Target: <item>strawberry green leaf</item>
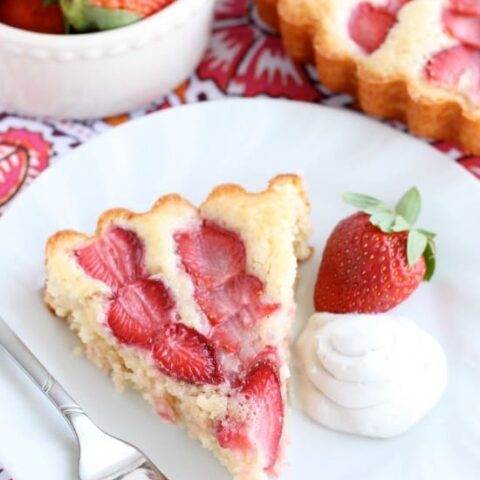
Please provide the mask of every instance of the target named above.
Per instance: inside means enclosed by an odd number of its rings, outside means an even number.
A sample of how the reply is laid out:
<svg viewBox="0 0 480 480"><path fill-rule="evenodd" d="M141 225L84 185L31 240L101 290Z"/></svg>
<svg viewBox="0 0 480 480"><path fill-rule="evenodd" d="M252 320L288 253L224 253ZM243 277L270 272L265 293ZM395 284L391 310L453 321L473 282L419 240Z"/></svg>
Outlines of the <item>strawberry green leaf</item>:
<svg viewBox="0 0 480 480"><path fill-rule="evenodd" d="M400 215L412 226L417 220L419 216L421 208L421 199L419 191L416 187L413 187L404 194L395 207L395 211Z"/></svg>
<svg viewBox="0 0 480 480"><path fill-rule="evenodd" d="M387 205L383 204L381 204L381 205L369 207L362 209L362 211L371 215L377 213L393 213L393 212Z"/></svg>
<svg viewBox="0 0 480 480"><path fill-rule="evenodd" d="M396 219L396 215L392 212L380 212L373 214L370 218L370 222L377 227L384 233L392 233L392 228L395 223Z"/></svg>
<svg viewBox="0 0 480 480"><path fill-rule="evenodd" d="M435 244L433 239L429 239L424 253L424 256L426 264L426 272L424 277L424 281L430 281L435 271L436 265L436 249Z"/></svg>
<svg viewBox="0 0 480 480"><path fill-rule="evenodd" d="M47 7L51 5L59 3L58 2L58 0L43 0L43 7Z"/></svg>
<svg viewBox="0 0 480 480"><path fill-rule="evenodd" d="M102 30L107 30L128 25L142 19L141 15L130 11L117 8L111 8L95 7L91 6L87 0L60 0L60 2L65 19L77 32L90 32Z"/></svg>
<svg viewBox="0 0 480 480"><path fill-rule="evenodd" d="M437 234L423 229L418 228L420 229L417 229L419 232L427 236L427 238L432 239L434 239L435 238Z"/></svg>
<svg viewBox="0 0 480 480"><path fill-rule="evenodd" d="M374 213L373 209L374 210L385 206L382 201L373 197L366 195L354 193L347 192L343 194L343 200L347 203L363 211L367 211L367 213Z"/></svg>
<svg viewBox="0 0 480 480"><path fill-rule="evenodd" d="M428 238L417 230L413 229L408 233L407 246L407 254L408 264L411 266L415 264L420 258L424 253L428 242Z"/></svg>
<svg viewBox="0 0 480 480"><path fill-rule="evenodd" d="M436 234L427 230L410 228L415 223L419 216L421 208L421 197L418 188L412 187L404 194L397 204L394 210L391 209L379 199L366 195L355 193L344 193L343 198L345 202L357 208L366 213L370 214L370 222L384 233L403 232L408 232L407 245L407 259L409 265L414 265L423 255L426 263L426 272L424 280L428 281L432 276L435 269L435 245L434 241Z"/></svg>
<svg viewBox="0 0 480 480"><path fill-rule="evenodd" d="M410 230L410 224L405 220L403 216L399 215L395 215L395 220L391 228L391 231L395 232L399 232L406 231Z"/></svg>
<svg viewBox="0 0 480 480"><path fill-rule="evenodd" d="M125 10L110 10L105 8L95 7L91 7L86 10L86 16L89 20L91 25L96 29L103 31L121 27L134 23L142 19L142 15Z"/></svg>

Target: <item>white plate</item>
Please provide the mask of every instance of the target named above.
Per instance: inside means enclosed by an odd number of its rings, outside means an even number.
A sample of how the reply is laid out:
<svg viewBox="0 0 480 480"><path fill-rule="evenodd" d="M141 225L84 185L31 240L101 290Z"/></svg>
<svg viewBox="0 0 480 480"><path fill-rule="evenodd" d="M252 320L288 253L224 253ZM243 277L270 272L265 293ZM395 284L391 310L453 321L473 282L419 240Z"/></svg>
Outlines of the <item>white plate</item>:
<svg viewBox="0 0 480 480"><path fill-rule="evenodd" d="M291 444L282 480L433 479L475 479L480 471L480 221L480 185L458 166L425 144L358 115L310 105L275 101L259 100L210 103L169 110L120 127L82 147L46 172L15 203L0 222L0 311L27 344L103 428L144 448L172 480L227 480L228 475L211 456L179 428L166 425L151 412L149 407L136 393L116 394L109 379L84 359L70 353L77 341L62 322L49 315L42 304L43 246L51 232L68 227L92 232L98 214L111 206L125 206L144 211L163 193L178 191L198 203L215 184L234 181L254 190L263 188L269 178L280 172L302 171L308 184L313 207L315 257L302 266L298 291L299 310L298 325L311 313L313 283L323 244L335 223L352 211L339 198L343 191L362 191L393 202L412 184L418 185L425 201L420 224L438 233L438 271L431 284L425 284L400 308L436 337L447 350L450 377L447 392L438 407L416 427L400 438L387 441L361 439L328 431L312 423L300 412L293 412L289 425ZM2 355L0 361L0 458L11 470L16 480L65 480L75 478L75 447L69 432L52 409Z"/></svg>

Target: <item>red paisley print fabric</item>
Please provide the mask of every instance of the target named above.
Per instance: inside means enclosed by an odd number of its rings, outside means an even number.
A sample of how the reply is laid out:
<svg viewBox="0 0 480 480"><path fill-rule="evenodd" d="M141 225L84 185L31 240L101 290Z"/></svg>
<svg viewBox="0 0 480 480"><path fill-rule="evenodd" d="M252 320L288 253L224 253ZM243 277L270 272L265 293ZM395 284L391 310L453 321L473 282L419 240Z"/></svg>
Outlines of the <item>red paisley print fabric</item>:
<svg viewBox="0 0 480 480"><path fill-rule="evenodd" d="M310 101L319 101L322 97L320 89L309 77L304 66L294 62L286 55L279 36L261 24L247 0L221 0L217 7L216 20L211 44L197 72L199 80L212 80L224 94L249 97L264 96Z"/></svg>

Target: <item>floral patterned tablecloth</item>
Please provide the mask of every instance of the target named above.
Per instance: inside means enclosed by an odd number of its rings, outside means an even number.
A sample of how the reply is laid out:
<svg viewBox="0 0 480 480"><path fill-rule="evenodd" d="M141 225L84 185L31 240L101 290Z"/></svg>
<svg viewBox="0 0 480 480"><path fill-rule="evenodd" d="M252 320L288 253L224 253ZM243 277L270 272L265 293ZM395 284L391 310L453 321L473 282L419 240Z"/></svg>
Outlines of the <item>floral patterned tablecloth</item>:
<svg viewBox="0 0 480 480"><path fill-rule="evenodd" d="M115 117L86 122L58 121L42 121L18 116L11 112L0 110L0 215L17 194L24 189L51 164L62 159L65 153L98 135L124 122L160 110L183 104L232 97L253 97L258 96L298 100L324 104L339 108L356 109L351 96L330 93L319 81L313 66L295 64L286 55L279 36L262 23L251 0L218 0L211 42L202 62L192 76L174 91L139 110ZM448 155L480 179L480 158L461 152L453 144L435 141L432 145ZM0 480L10 480L8 474L0 467ZM396 122L389 122L393 127L404 130L404 126Z"/></svg>

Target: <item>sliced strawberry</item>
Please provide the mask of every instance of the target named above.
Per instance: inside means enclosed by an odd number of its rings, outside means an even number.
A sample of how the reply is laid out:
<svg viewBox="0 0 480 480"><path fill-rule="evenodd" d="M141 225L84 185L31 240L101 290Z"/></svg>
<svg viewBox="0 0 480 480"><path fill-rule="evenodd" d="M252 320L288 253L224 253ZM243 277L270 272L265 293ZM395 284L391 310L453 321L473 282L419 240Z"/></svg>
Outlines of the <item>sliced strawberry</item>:
<svg viewBox="0 0 480 480"><path fill-rule="evenodd" d="M141 280L121 288L110 303L107 315L107 322L116 338L127 345L149 346L164 324L172 320L174 316L174 302L168 291L162 282L158 280Z"/></svg>
<svg viewBox="0 0 480 480"><path fill-rule="evenodd" d="M452 35L465 44L475 47L480 48L480 17L456 13L454 10L447 9L444 13L443 20L446 30Z"/></svg>
<svg viewBox="0 0 480 480"><path fill-rule="evenodd" d="M218 424L216 430L216 436L219 443L222 448L227 448L234 451L244 451L246 452L251 451L252 447L249 437L249 432L246 423L228 417Z"/></svg>
<svg viewBox="0 0 480 480"><path fill-rule="evenodd" d="M154 344L153 351L153 355L158 367L164 374L189 383L198 384L220 384L223 380L223 376L219 368L213 346L205 337L195 330L181 323L170 323L162 328Z"/></svg>
<svg viewBox="0 0 480 480"><path fill-rule="evenodd" d="M239 316L246 327L250 327L254 325L256 321L275 311L278 305L272 304L264 304L261 299L264 289L262 282L258 278L244 273L232 278L225 284L210 290L201 288L197 289L195 296L199 305L209 319L212 325L216 325L226 320L235 316Z"/></svg>
<svg viewBox="0 0 480 480"><path fill-rule="evenodd" d="M267 472L274 467L277 459L283 428L283 402L277 368L270 361L261 361L256 363L247 375L245 382L239 391L247 412L246 418L239 420L231 418L227 418L217 426L217 439L222 447L237 450L247 450L259 452L264 458L264 467Z"/></svg>
<svg viewBox="0 0 480 480"><path fill-rule="evenodd" d="M480 15L480 2L477 0L450 0L450 4L453 9L459 13L462 13L470 15Z"/></svg>
<svg viewBox="0 0 480 480"><path fill-rule="evenodd" d="M389 12L387 8L374 6L367 2L362 2L353 11L350 18L348 27L352 40L360 46L365 52L370 54L376 50L382 45L390 30L396 21L395 15Z"/></svg>
<svg viewBox="0 0 480 480"><path fill-rule="evenodd" d="M440 52L433 57L426 65L425 73L427 77L431 82L455 87L470 97L473 102L480 103L480 51L468 47L458 46Z"/></svg>
<svg viewBox="0 0 480 480"><path fill-rule="evenodd" d="M114 290L118 290L121 287L129 284L147 275L146 269L144 265L144 247L138 236L134 232L118 227L114 227L99 239L82 248L75 251L78 263L88 275L96 279L104 282Z"/></svg>
<svg viewBox="0 0 480 480"><path fill-rule="evenodd" d="M256 362L268 362L273 365L278 365L280 361L280 357L277 348L271 345L266 345L263 349L257 356L256 358Z"/></svg>
<svg viewBox="0 0 480 480"><path fill-rule="evenodd" d="M223 284L232 277L244 271L246 264L245 247L239 236L211 223L204 223L201 228L195 231L184 232L175 235L178 251L185 269L193 278L194 283L198 286L209 288Z"/></svg>
<svg viewBox="0 0 480 480"><path fill-rule="evenodd" d="M245 328L245 326L241 319L237 316L234 316L229 319L215 326L210 333L209 337L216 347L226 352L233 353L238 356L243 342L249 342L250 330Z"/></svg>
<svg viewBox="0 0 480 480"><path fill-rule="evenodd" d="M256 448L262 451L266 459L265 470L269 470L275 465L279 449L279 446L283 428L283 402L277 368L268 362L262 362L254 366L247 376L245 384L241 391L247 402L252 407L253 420L251 424L251 438Z"/></svg>

